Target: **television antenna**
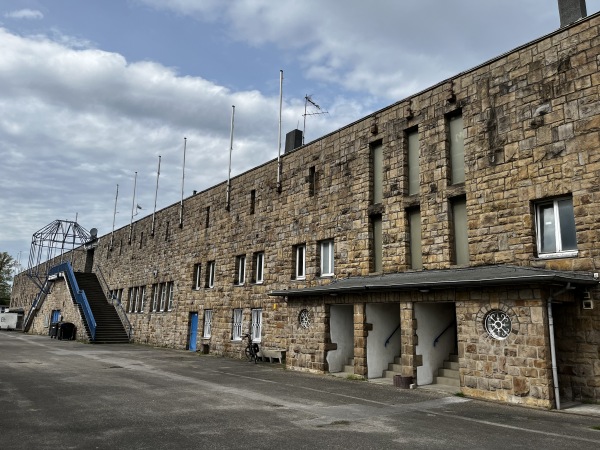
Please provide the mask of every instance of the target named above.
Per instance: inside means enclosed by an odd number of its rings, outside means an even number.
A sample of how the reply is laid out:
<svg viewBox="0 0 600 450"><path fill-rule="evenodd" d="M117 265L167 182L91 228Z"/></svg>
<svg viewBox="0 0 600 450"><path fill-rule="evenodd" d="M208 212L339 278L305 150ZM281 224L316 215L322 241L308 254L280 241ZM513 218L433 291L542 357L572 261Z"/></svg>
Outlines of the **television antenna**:
<svg viewBox="0 0 600 450"><path fill-rule="evenodd" d="M306 122L306 117L308 116L317 115L328 114L328 111L323 111L317 103L312 100L312 96L307 94L305 97L305 105L303 117L303 128L302 141L302 145L304 145L305 134ZM314 108L312 112L308 112L308 106L310 104Z"/></svg>

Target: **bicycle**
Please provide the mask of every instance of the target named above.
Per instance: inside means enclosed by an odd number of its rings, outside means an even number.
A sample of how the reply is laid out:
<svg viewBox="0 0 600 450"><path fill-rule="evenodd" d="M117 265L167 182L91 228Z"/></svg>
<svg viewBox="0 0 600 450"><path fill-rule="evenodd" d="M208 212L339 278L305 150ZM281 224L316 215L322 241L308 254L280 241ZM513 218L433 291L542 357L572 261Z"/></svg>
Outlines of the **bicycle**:
<svg viewBox="0 0 600 450"><path fill-rule="evenodd" d="M244 352L248 360L251 361L253 360L256 364L258 360L259 347L257 343L252 343L252 339L250 334L245 334L242 339L248 339L248 342Z"/></svg>

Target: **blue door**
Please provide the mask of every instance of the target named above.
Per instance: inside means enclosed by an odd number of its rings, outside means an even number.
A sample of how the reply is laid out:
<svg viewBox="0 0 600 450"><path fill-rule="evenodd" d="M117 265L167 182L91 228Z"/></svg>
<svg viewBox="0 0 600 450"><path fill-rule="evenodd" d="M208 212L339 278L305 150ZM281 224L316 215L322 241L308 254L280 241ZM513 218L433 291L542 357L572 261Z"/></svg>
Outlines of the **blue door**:
<svg viewBox="0 0 600 450"><path fill-rule="evenodd" d="M51 323L59 322L60 318L60 310L53 310L52 312L51 319Z"/></svg>
<svg viewBox="0 0 600 450"><path fill-rule="evenodd" d="M189 328L190 326L189 337L189 344L188 346L189 350L195 352L197 347L197 343L198 321L198 312L193 312L195 313L190 313Z"/></svg>

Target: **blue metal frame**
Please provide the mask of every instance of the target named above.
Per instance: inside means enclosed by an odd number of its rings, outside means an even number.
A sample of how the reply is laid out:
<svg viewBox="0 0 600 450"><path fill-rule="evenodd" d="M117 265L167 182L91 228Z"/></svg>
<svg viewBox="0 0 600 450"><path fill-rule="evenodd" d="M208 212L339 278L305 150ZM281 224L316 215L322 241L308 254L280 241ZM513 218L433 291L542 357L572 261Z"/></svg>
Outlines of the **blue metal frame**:
<svg viewBox="0 0 600 450"><path fill-rule="evenodd" d="M65 274L66 279L71 287L75 302L81 306L90 332L90 337L92 341L95 339L96 323L87 298L85 292L79 289L71 264L67 261L60 264L50 269L47 275L53 275L61 272Z"/></svg>

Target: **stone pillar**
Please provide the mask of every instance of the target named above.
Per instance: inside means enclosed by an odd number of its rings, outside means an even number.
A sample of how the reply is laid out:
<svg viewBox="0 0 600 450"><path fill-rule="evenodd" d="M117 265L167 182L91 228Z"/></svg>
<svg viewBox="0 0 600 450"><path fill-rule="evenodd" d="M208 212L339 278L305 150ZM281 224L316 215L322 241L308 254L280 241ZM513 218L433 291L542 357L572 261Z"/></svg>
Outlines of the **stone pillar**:
<svg viewBox="0 0 600 450"><path fill-rule="evenodd" d="M416 380L417 361L416 352L417 339L416 330L417 325L414 315L414 306L413 302L400 302L400 320L401 342L401 380L395 383L398 387L409 388Z"/></svg>
<svg viewBox="0 0 600 450"><path fill-rule="evenodd" d="M367 342L368 328L366 322L366 303L354 303L354 374L367 378L368 374L367 359Z"/></svg>

